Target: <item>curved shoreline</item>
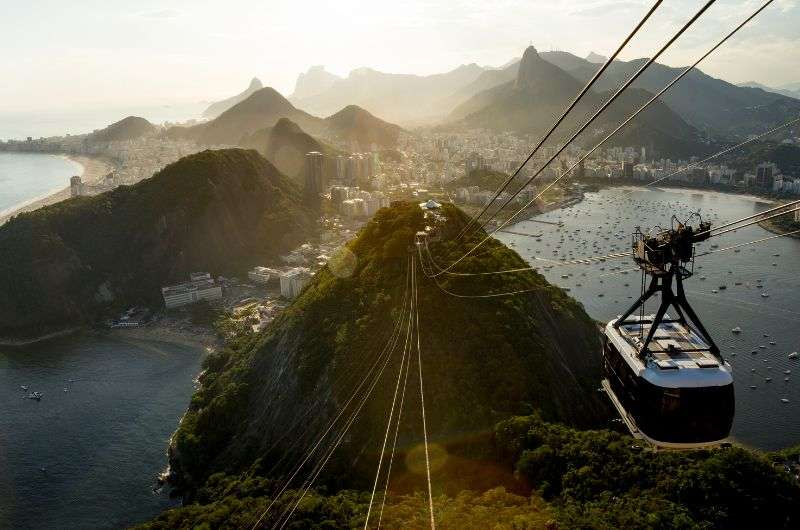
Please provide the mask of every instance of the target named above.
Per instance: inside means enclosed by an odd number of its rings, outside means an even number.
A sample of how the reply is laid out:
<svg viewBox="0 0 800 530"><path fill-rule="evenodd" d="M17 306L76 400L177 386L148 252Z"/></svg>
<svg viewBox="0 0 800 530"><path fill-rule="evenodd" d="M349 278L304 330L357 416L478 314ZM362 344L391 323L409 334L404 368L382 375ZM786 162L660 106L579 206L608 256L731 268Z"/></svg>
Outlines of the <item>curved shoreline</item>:
<svg viewBox="0 0 800 530"><path fill-rule="evenodd" d="M0 212L0 226L8 220L18 214L35 210L44 206L50 205L61 201L70 198L70 189L67 176L67 185L37 197L23 201ZM71 155L55 153L42 153L64 158L80 165L83 169L81 175L84 182L88 184L95 184L102 180L105 175L114 169L114 165L104 159L77 155Z"/></svg>

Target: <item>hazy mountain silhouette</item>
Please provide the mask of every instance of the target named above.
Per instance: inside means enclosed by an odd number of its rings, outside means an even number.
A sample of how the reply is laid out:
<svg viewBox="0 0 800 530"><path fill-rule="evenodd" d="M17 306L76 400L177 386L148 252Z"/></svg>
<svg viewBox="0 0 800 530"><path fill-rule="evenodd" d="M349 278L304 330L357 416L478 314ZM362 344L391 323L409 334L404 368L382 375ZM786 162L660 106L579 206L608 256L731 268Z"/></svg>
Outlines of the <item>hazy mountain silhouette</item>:
<svg viewBox="0 0 800 530"><path fill-rule="evenodd" d="M246 90L234 96L218 102L212 103L203 113L203 117L210 118L215 118L233 106L249 97L253 93L263 88L261 81L257 78L253 78Z"/></svg>

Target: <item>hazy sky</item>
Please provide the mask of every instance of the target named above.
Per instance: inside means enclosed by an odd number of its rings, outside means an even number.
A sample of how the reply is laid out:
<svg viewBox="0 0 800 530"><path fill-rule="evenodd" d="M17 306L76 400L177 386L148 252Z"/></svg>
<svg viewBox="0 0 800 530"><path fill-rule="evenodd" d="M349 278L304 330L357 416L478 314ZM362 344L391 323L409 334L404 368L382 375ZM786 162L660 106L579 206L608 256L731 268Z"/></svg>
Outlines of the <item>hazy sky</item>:
<svg viewBox="0 0 800 530"><path fill-rule="evenodd" d="M383 1L339 0L335 2L256 0L204 1L30 0L13 2L4 0L0 26L0 110L17 111L205 101L225 97L242 90L254 75L289 96L298 73L317 63L340 75L366 65L383 71L424 74L445 71L465 63L500 65L519 55L530 42L542 51L557 48L584 56L591 50L607 56L653 2L645 1L591 0L430 0ZM753 79L772 85L800 82L800 0L777 0L754 23L700 67L709 73L737 83ZM689 63L763 1L719 0L662 61L674 65ZM700 7L702 0L666 0L658 15L645 29L646 36L635 41L624 58L644 56L665 41L673 30Z"/></svg>

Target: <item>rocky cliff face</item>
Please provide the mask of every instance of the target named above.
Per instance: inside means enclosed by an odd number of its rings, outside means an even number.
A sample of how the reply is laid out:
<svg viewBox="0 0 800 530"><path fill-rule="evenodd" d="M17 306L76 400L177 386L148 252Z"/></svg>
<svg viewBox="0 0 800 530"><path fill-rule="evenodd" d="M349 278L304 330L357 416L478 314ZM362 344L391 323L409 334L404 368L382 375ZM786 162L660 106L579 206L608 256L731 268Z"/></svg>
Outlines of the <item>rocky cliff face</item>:
<svg viewBox="0 0 800 530"><path fill-rule="evenodd" d="M313 216L302 206L299 188L254 150L207 151L183 158L145 181L93 197L79 197L15 217L0 228L0 323L0 337L34 336L94 320L112 310L139 304L160 305L160 286L185 279L190 271L206 270L216 275L240 272L296 245L313 233Z"/></svg>

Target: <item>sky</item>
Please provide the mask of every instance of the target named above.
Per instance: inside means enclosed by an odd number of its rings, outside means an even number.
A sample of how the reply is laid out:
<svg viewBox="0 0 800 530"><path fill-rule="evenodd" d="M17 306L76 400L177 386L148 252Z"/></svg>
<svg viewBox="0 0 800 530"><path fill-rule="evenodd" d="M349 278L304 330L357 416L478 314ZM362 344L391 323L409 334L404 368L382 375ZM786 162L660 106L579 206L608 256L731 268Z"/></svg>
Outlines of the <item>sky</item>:
<svg viewBox="0 0 800 530"><path fill-rule="evenodd" d="M314 64L342 76L361 66L389 72L427 74L451 70L461 64L501 65L518 56L531 43L540 50L560 49L583 57L591 51L608 56L651 5L653 1L587 0L372 0L302 1L292 0L160 1L28 0L21 2L4 1L0 28L0 69L4 74L0 89L0 112L19 112L208 102L238 93L256 76L285 95L291 95L298 74ZM774 86L800 82L800 0L778 0L700 68L708 73L736 83L754 80ZM660 61L677 67L691 62L760 5L764 0L718 0ZM705 2L701 0L667 0L622 56L625 60L649 55Z"/></svg>

